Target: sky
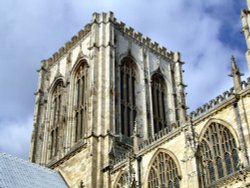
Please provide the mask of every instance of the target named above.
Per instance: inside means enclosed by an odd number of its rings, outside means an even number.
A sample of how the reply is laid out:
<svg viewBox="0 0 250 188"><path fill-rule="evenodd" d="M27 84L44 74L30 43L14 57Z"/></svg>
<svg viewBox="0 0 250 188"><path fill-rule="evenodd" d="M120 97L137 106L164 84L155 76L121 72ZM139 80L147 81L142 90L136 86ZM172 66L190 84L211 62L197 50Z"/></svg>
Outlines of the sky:
<svg viewBox="0 0 250 188"><path fill-rule="evenodd" d="M224 91L232 87L232 81L228 74L230 74L230 59L233 54L241 70L245 74L244 79L249 76L245 59L246 46L244 36L241 32L240 10L247 7L245 0L208 0L204 1L198 0L175 0L169 1L161 0L72 0L0 0L0 7L0 131L0 152L4 152L24 159L28 159L33 121L34 102L38 79L38 71L41 60L47 59L90 21L93 12L103 12L112 11L117 19L132 27L168 49L172 51L179 51L182 55L182 59L185 63L184 68L184 81L186 85L187 101L189 112L193 110L212 99Z"/></svg>

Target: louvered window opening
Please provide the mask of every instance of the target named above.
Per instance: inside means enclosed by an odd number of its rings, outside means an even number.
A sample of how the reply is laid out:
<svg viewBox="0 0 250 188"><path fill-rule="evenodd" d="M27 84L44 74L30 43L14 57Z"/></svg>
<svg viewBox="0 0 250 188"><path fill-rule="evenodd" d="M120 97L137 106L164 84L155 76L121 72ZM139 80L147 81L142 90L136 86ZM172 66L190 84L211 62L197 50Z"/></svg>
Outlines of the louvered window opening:
<svg viewBox="0 0 250 188"><path fill-rule="evenodd" d="M121 113L120 117L121 127L121 134L129 138L132 134L134 123L136 119L136 95L135 90L136 80L136 76L134 68L132 59L127 57L122 62L122 64L120 70L120 99L121 103L120 105Z"/></svg>
<svg viewBox="0 0 250 188"><path fill-rule="evenodd" d="M166 112L165 105L165 98L166 94L165 93L165 89L164 80L161 75L157 74L154 74L152 78L152 96L153 110L153 114L154 132L155 134L167 127Z"/></svg>

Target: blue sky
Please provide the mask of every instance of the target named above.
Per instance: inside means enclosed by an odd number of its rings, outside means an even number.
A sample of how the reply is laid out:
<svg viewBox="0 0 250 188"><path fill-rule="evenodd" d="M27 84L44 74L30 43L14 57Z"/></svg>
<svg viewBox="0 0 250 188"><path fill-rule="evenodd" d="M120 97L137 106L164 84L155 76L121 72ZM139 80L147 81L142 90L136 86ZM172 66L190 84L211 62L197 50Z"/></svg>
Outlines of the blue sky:
<svg viewBox="0 0 250 188"><path fill-rule="evenodd" d="M90 21L93 12L101 12L112 11L117 19L122 21L136 30L156 41L168 49L181 52L185 70L184 76L187 86L187 105L193 110L232 86L232 80L227 76L230 71L230 58L233 53L245 77L249 76L245 60L245 53L246 47L243 34L241 34L240 9L247 7L245 1L229 0L209 0L205 1L197 0L176 0L172 1L160 0L119 0L74 0L70 1L62 0L2 0L0 4L0 40L1 44L0 57L0 129L0 152L5 152L26 159L28 158L29 145L31 137L34 103L34 94L36 90L38 74L35 70L39 69L41 59L47 59L84 26Z"/></svg>

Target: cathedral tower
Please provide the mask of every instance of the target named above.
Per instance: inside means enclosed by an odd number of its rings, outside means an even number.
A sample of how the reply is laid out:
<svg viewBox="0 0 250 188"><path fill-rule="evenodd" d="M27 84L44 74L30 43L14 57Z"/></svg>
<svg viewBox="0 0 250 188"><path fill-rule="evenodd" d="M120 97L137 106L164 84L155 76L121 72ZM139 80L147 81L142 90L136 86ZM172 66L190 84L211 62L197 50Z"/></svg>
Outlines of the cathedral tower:
<svg viewBox="0 0 250 188"><path fill-rule="evenodd" d="M186 113L184 85L182 77L182 63L179 52L172 52L147 38L115 19L112 12L107 13L94 13L90 24L86 25L82 30L47 60L41 62L39 82L36 94L36 103L30 157L31 161L59 170L71 187L81 186L92 187L110 187L111 181L110 170L112 166L119 157L124 156L133 151L134 155L139 149L139 146L145 141L152 138L157 134L166 134L178 128L186 122Z"/></svg>

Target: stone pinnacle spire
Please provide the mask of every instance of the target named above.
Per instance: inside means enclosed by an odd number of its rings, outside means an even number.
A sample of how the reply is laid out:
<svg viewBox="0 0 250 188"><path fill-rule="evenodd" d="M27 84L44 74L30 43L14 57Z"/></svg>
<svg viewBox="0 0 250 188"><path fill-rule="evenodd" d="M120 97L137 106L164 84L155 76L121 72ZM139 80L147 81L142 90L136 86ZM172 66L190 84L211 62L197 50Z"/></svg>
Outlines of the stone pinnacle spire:
<svg viewBox="0 0 250 188"><path fill-rule="evenodd" d="M240 71L238 67L234 56L232 54L231 61L231 75L229 75L233 78L234 86L236 93L238 93L241 89L241 76L244 74L240 73Z"/></svg>

